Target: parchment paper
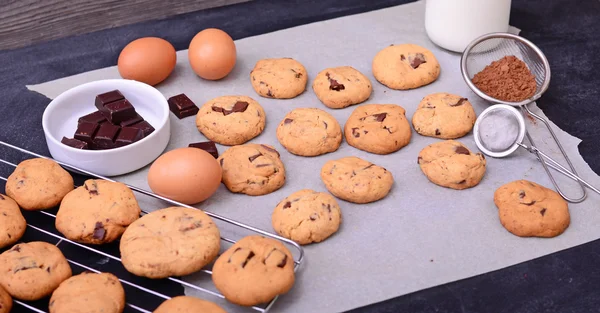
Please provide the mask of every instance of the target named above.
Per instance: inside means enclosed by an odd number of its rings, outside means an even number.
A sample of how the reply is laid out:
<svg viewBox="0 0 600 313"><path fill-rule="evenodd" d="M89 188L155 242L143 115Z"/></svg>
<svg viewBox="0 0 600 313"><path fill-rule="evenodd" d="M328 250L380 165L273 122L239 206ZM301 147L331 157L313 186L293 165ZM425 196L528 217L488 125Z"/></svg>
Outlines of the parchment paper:
<svg viewBox="0 0 600 313"><path fill-rule="evenodd" d="M374 93L366 103L394 103L404 107L410 120L421 98L433 92L450 92L468 97L478 114L489 105L470 91L460 76L459 55L441 50L428 40L423 25L424 8L423 1L382 10L320 22L237 41L238 61L235 69L226 79L216 82L204 81L195 76L188 64L187 51L179 51L176 71L157 88L167 97L184 92L199 105L214 97L234 94L249 95L263 105L267 113L267 126L263 134L251 142L272 144L280 151L288 174L285 186L273 194L257 197L233 194L221 187L215 195L200 207L272 232L270 214L278 202L291 193L303 188L327 191L319 177L320 168L328 160L355 155L385 167L394 174L395 184L390 194L383 200L372 204L358 205L339 200L343 211L343 225L337 234L322 243L305 246L306 262L297 275L297 283L289 294L281 297L273 309L277 312L339 312L453 281L495 270L593 240L600 237L598 206L600 198L594 193L582 204L570 204L572 224L563 235L552 239L519 238L509 233L500 225L492 194L501 185L517 179L528 179L550 187L551 183L536 158L522 149L505 159L488 159L488 171L480 185L468 190L458 191L439 187L429 182L417 165L417 155L422 148L439 140L420 136L413 131L412 143L392 155L378 156L354 149L344 142L337 152L313 158L298 157L286 152L276 139L275 132L277 125L291 109L301 107L315 107L327 110L343 125L355 106L340 110L328 109L318 101L310 86L315 75L326 67L350 65L361 71L373 81ZM393 91L376 82L371 71L371 61L376 53L387 46L401 43L414 43L431 49L441 64L441 77L432 84L412 91ZM304 94L292 100L261 99L253 90L248 75L257 60L268 57L293 57L305 65L309 73L309 84ZM115 66L28 87L51 98L79 84L99 79L120 78ZM171 115L172 135L168 150L206 139L196 130L193 116L180 121ZM593 184L600 185L600 180L578 153L577 146L580 141L552 125L580 174ZM539 147L558 158L558 150L541 124L527 120L529 130ZM117 179L144 188L148 188L144 169ZM216 298L187 288L187 292L224 305L232 312L243 311ZM208 275L198 274L185 278L214 290ZM578 195L578 186L570 180L560 178L567 194ZM141 198L144 208L148 210L167 206L163 203ZM477 150L471 135L459 139L472 149ZM542 115L538 108L532 105L533 110ZM221 154L226 147L218 146Z"/></svg>

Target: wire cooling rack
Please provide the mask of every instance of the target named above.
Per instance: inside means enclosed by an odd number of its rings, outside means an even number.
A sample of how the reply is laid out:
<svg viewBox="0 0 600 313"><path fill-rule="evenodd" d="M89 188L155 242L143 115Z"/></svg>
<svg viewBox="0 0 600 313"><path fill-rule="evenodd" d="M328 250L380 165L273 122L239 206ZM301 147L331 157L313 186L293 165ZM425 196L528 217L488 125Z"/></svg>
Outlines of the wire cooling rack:
<svg viewBox="0 0 600 313"><path fill-rule="evenodd" d="M119 256L118 241L107 245L97 246L90 246L67 239L54 228L55 209L41 211L23 212L27 222L27 231L21 242L25 242L29 232L33 231L39 233L34 235L44 235L45 241L52 241L63 253L72 267L74 274L84 271L98 272L107 272L105 264L118 262L121 267L116 270L114 265L112 274L118 277L126 291L127 302L126 307L126 312L146 312L151 313L161 302L171 298L166 291L156 291L156 289L171 290L177 284L190 288L194 291L201 294L201 298L210 301L221 300L225 297L215 289L213 285L201 284L193 284L177 277L170 277L159 280L152 280L135 276L129 273L120 265L121 261ZM304 252L302 247L296 243L287 239L237 221L203 210L208 216L238 229L231 232L236 233L240 230L254 234L258 234L281 241L291 250L294 257L294 271L297 272L304 259ZM1 141L0 145L8 149L0 154L0 165L5 168L0 173L0 183L4 182L20 161L14 161L8 160L9 156L13 159L19 159L16 155L25 155L29 158L41 158L52 159ZM155 194L146 190L126 184L133 191L143 195L161 200L171 205L192 208L196 208ZM29 311L47 313L47 301L37 301L35 304L14 299L14 303ZM80 173L90 177L114 182L116 181L55 160L74 176ZM275 297L272 301L261 306L253 306L245 309L250 312L269 312L279 297ZM211 270L211 264L193 275L197 279L210 281ZM222 242L224 247L230 246L236 240L223 236L222 230ZM140 297L144 293L143 301L132 302ZM147 214L147 211L142 210L142 215ZM153 297L155 301L149 301ZM173 286L164 283L169 283Z"/></svg>

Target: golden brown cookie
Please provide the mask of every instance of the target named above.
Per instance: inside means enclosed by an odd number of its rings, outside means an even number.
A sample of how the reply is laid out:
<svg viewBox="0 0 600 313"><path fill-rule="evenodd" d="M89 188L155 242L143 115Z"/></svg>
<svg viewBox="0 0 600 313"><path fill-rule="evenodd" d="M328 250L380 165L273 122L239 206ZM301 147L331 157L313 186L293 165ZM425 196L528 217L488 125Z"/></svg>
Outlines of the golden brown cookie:
<svg viewBox="0 0 600 313"><path fill-rule="evenodd" d="M21 243L14 246L0 255L0 285L14 298L27 301L32 301L41 299L51 294L61 283L72 275L71 269L67 261L60 250L54 245L44 242L38 242Z"/></svg>
<svg viewBox="0 0 600 313"><path fill-rule="evenodd" d="M287 293L292 287L295 281L294 266L294 260L290 251L278 240L253 235L242 238L221 255L214 264L212 279L216 287L225 297L229 301L235 304L246 306L258 305L272 300L275 296Z"/></svg>
<svg viewBox="0 0 600 313"><path fill-rule="evenodd" d="M200 210L183 207L171 207L154 211L142 217L130 225L123 234L120 243L121 258L124 266L128 271L136 275L155 279L173 276L183 276L196 272L211 262L217 257L220 247L220 232L210 217Z"/></svg>
<svg viewBox="0 0 600 313"><path fill-rule="evenodd" d="M14 171L8 178L6 184L6 194L17 202L22 209L27 210L42 210L51 208L57 206L66 194L74 189L74 184L72 176L57 163L53 160L42 158L34 158L20 162Z"/></svg>
<svg viewBox="0 0 600 313"><path fill-rule="evenodd" d="M335 198L327 193L319 192L309 189L303 189L288 196L277 205L272 214L272 226L277 233L282 236L303 245L323 241L338 231L340 225L342 220L341 210Z"/></svg>
<svg viewBox="0 0 600 313"><path fill-rule="evenodd" d="M0 285L0 313L8 313L11 311L13 304L12 298Z"/></svg>
<svg viewBox="0 0 600 313"><path fill-rule="evenodd" d="M417 88L431 83L439 77L440 71L440 66L434 54L429 50L423 47L412 44L401 44L399 45L392 45L383 49L376 54L372 62L372 69L374 77L382 84L392 89L404 90Z"/></svg>
<svg viewBox="0 0 600 313"><path fill-rule="evenodd" d="M250 74L251 82L254 89L260 96L269 98L284 99L288 99L296 97L305 91L308 79L308 75L304 66L299 62L291 58L271 58L269 59L263 59L258 61Z"/></svg>
<svg viewBox="0 0 600 313"><path fill-rule="evenodd" d="M344 127L344 134L348 144L358 149L377 154L388 154L399 150L403 147L409 144L412 135L410 126L405 115L405 110L400 106L392 104L369 104L357 107L349 117Z"/></svg>
<svg viewBox="0 0 600 313"><path fill-rule="evenodd" d="M422 99L412 118L412 122L413 126L418 133L422 135L444 139L454 139L462 137L469 133L472 129L476 120L476 114L471 104L467 99L460 96L446 93L437 93L426 96Z"/></svg>
<svg viewBox="0 0 600 313"><path fill-rule="evenodd" d="M225 151L218 159L219 163L222 168L222 180L224 184L231 192L238 193L242 193L254 196L264 195L277 190L284 185L286 177L285 167L280 158L279 154L272 146L263 144L246 144L232 147Z"/></svg>
<svg viewBox="0 0 600 313"><path fill-rule="evenodd" d="M327 189L335 196L339 198L350 202L362 204L376 201L385 197L390 191L394 181L392 174L384 168L357 157L345 157L337 160L331 160L324 164L321 170L321 178Z"/></svg>
<svg viewBox="0 0 600 313"><path fill-rule="evenodd" d="M343 108L366 101L372 93L372 85L369 79L359 71L349 66L340 66L342 67L328 68L318 73L313 82L312 88L319 100L325 105L330 108L337 109Z"/></svg>
<svg viewBox="0 0 600 313"><path fill-rule="evenodd" d="M108 273L97 273L86 272L71 277L63 282L58 287L52 294L49 304L49 313L79 313L83 312L90 313L119 313L123 312L125 305L125 292L118 278L112 274Z"/></svg>
<svg viewBox="0 0 600 313"><path fill-rule="evenodd" d="M17 203L6 195L0 194L0 249L11 245L17 242L23 235L26 229L27 225L26 221L23 216Z"/></svg>
<svg viewBox="0 0 600 313"><path fill-rule="evenodd" d="M524 237L554 237L560 235L567 229L570 224L570 216L567 202L556 192L533 182L525 180L518 180L506 184L497 189L494 194L494 202L498 209L499 218L501 223L508 231L517 236Z"/></svg>
<svg viewBox="0 0 600 313"><path fill-rule="evenodd" d="M197 128L206 138L217 143L230 146L242 144L258 136L264 130L266 122L266 115L261 105L252 98L245 96L223 96L209 100L202 106L197 114L196 121Z"/></svg>
<svg viewBox="0 0 600 313"><path fill-rule="evenodd" d="M121 236L127 226L139 218L141 210L133 193L124 183L90 179L85 181L83 185L77 188L65 196L56 215L55 227L68 239L82 243L93 244L103 244L115 241Z"/></svg>
<svg viewBox="0 0 600 313"><path fill-rule="evenodd" d="M320 109L314 108L297 108L288 113L280 123L277 129L277 137L282 146L291 153L302 156L316 156L335 151L338 149L342 141L342 133L340 125L334 117L328 113Z"/></svg>
<svg viewBox="0 0 600 313"><path fill-rule="evenodd" d="M429 145L420 151L418 158L418 163L422 171L429 180L437 185L459 190L470 188L479 184L486 172L486 160L482 153L473 153L463 144L457 141L451 140L445 140Z"/></svg>
<svg viewBox="0 0 600 313"><path fill-rule="evenodd" d="M188 296L178 296L170 299L162 303L153 313L226 313L226 311L215 303L199 299L194 297Z"/></svg>

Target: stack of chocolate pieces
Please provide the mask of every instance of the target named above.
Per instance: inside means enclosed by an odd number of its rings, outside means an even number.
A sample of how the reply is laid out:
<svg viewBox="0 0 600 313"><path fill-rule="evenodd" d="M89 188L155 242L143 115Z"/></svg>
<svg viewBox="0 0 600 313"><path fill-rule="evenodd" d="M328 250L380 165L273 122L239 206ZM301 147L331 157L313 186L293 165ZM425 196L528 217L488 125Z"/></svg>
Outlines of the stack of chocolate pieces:
<svg viewBox="0 0 600 313"><path fill-rule="evenodd" d="M131 144L138 141L152 133L155 129L143 117L138 114L133 106L122 94L118 89L95 96L95 106L99 110L79 118L78 123L78 127L73 138L69 138L63 137L62 143L75 148L93 150L103 150L121 147Z"/></svg>

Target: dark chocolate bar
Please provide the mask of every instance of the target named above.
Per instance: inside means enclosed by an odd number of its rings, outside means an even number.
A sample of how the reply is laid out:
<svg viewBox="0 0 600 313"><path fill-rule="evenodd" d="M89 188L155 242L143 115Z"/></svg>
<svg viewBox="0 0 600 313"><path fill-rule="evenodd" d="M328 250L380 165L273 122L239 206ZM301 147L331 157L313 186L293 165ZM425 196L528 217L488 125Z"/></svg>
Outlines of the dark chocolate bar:
<svg viewBox="0 0 600 313"><path fill-rule="evenodd" d="M109 123L101 124L92 142L95 149L101 150L102 149L110 149L115 147L115 140L119 132L120 128L119 126L113 125Z"/></svg>
<svg viewBox="0 0 600 313"><path fill-rule="evenodd" d="M99 124L87 122L81 122L83 123L79 123L78 127L74 135L74 139L75 139L86 142L89 144L91 143L99 127Z"/></svg>
<svg viewBox="0 0 600 313"><path fill-rule="evenodd" d="M122 122L136 117L137 114L134 108L131 104L127 99L119 100L118 101L106 104L100 111L109 122L113 124L118 125Z"/></svg>
<svg viewBox="0 0 600 313"><path fill-rule="evenodd" d="M141 122L130 126L128 127L138 128L142 130L143 132L143 136L146 137L152 133L155 130L153 126L146 121L145 120Z"/></svg>
<svg viewBox="0 0 600 313"><path fill-rule="evenodd" d="M140 122L144 120L139 114L136 114L136 116L132 118L121 122L120 125L122 127L127 127Z"/></svg>
<svg viewBox="0 0 600 313"><path fill-rule="evenodd" d="M88 145L88 143L80 140L65 137L64 136L60 142L66 145L77 149L81 149L85 150L89 148Z"/></svg>
<svg viewBox="0 0 600 313"><path fill-rule="evenodd" d="M185 94L179 94L168 99L169 107L172 113L173 113L180 119L197 114L199 109L192 100L188 98Z"/></svg>
<svg viewBox="0 0 600 313"><path fill-rule="evenodd" d="M208 142L204 142L190 143L188 147L198 148L203 150L211 154L215 159L219 157L218 151L216 146L214 142L212 141L206 141Z"/></svg>
<svg viewBox="0 0 600 313"><path fill-rule="evenodd" d="M95 112L89 114L81 117L79 118L78 123L87 122L93 123L100 124L107 121L103 114L99 111L95 111Z"/></svg>
<svg viewBox="0 0 600 313"><path fill-rule="evenodd" d="M119 90L114 90L101 94L97 95L95 99L95 106L101 111L104 106L110 103L125 99L125 98Z"/></svg>
<svg viewBox="0 0 600 313"><path fill-rule="evenodd" d="M128 145L140 140L144 137L142 129L133 127L122 127L115 141L115 147L120 147Z"/></svg>

